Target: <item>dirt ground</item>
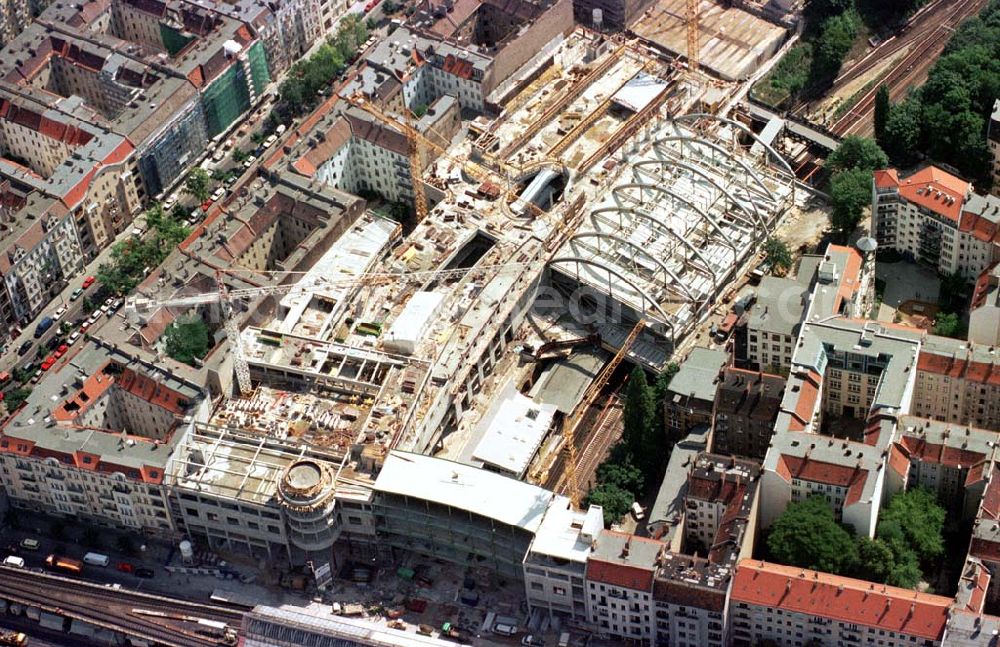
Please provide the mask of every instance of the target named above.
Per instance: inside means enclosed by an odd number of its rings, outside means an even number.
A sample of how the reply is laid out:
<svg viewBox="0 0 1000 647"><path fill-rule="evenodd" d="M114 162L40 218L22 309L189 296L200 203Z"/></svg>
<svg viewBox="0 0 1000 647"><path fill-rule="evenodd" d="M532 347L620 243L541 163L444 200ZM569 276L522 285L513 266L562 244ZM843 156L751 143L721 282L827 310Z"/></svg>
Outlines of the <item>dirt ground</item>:
<svg viewBox="0 0 1000 647"><path fill-rule="evenodd" d="M808 246L810 253L823 237L825 232L830 228L829 209L808 206L804 209L797 208L789 212L775 232L776 236L787 243L793 254L798 255L797 250L804 245Z"/></svg>

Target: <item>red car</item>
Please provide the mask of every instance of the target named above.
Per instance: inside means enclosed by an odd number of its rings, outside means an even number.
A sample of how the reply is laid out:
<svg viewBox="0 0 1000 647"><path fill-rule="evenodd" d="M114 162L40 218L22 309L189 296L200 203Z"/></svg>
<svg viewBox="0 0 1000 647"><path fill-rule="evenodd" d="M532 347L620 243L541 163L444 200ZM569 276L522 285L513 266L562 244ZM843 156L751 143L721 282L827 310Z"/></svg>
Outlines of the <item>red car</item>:
<svg viewBox="0 0 1000 647"><path fill-rule="evenodd" d="M210 208L213 203L212 199L208 199L201 203L200 207L203 212L207 212Z"/></svg>
<svg viewBox="0 0 1000 647"><path fill-rule="evenodd" d="M82 285L82 289L86 289L95 283L96 279L94 276L89 276L84 279Z"/></svg>
<svg viewBox="0 0 1000 647"><path fill-rule="evenodd" d="M47 371L54 364L54 360L50 359L47 359L41 364L40 369L42 371Z"/></svg>
<svg viewBox="0 0 1000 647"><path fill-rule="evenodd" d="M135 572L135 567L133 564L125 562L119 562L117 565L117 570L124 573L130 573L130 574Z"/></svg>

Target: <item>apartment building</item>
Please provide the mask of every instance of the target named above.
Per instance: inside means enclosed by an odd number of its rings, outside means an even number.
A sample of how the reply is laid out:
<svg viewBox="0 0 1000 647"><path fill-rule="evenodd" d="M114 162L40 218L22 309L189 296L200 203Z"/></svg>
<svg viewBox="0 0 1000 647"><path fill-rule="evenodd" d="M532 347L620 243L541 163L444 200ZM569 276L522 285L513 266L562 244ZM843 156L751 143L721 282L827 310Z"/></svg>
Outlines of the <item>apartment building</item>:
<svg viewBox="0 0 1000 647"><path fill-rule="evenodd" d="M0 479L12 505L48 514L173 538L176 530L169 507L168 474L175 451L189 432L194 421L207 417L209 404L198 387L100 342L90 341L79 346L53 366L22 407L4 423L0 437ZM42 434L36 418L49 420Z"/></svg>
<svg viewBox="0 0 1000 647"><path fill-rule="evenodd" d="M463 47L435 35L403 26L396 29L376 45L366 59L366 64L375 70L391 75L402 84L402 102L411 110L419 106L428 106L441 96L449 95L457 100L461 108L479 113L484 111L487 97L502 79L496 77L492 58L472 48Z"/></svg>
<svg viewBox="0 0 1000 647"><path fill-rule="evenodd" d="M742 505L744 497L753 498L753 491L760 474L760 466L755 462L706 453L698 456L688 475L688 484L685 502L685 545L689 547L696 546L703 552L707 553L714 547L721 528L726 523L730 523ZM734 505L737 511L731 510Z"/></svg>
<svg viewBox="0 0 1000 647"><path fill-rule="evenodd" d="M298 60L305 55L316 42L332 29L334 16L338 18L346 11L347 4L339 0L294 0L289 2L273 3L262 0L253 0L232 5L226 2L217 2L210 5L213 10L239 20L253 27L262 42L271 76L277 76L286 71Z"/></svg>
<svg viewBox="0 0 1000 647"><path fill-rule="evenodd" d="M921 347L918 360L911 412L918 416L992 430L1000 430L1000 359L997 348L939 336L928 335Z"/></svg>
<svg viewBox="0 0 1000 647"><path fill-rule="evenodd" d="M747 321L747 360L751 366L775 373L787 371L790 366L794 348L799 332L808 294L808 282L813 279L800 270L800 276L806 280L805 284L793 279L765 276L761 281L756 294L756 300L750 309Z"/></svg>
<svg viewBox="0 0 1000 647"><path fill-rule="evenodd" d="M970 343L991 346L1000 346L1000 262L995 262L977 278L970 303L969 314L968 340Z"/></svg>
<svg viewBox="0 0 1000 647"><path fill-rule="evenodd" d="M713 418L714 404L722 370L729 360L726 351L695 347L690 353L672 379L663 402L667 438L669 442L674 443L681 439L689 430L698 425L710 426Z"/></svg>
<svg viewBox="0 0 1000 647"><path fill-rule="evenodd" d="M588 559L593 543L603 530L603 514L600 506L589 506L585 512L575 511L568 498L557 495L547 510L526 554L523 567L526 599L530 610L541 609L553 617L584 623L588 620L586 591L584 581Z"/></svg>
<svg viewBox="0 0 1000 647"><path fill-rule="evenodd" d="M852 644L882 645L888 647L931 647L941 644L953 599L799 568L746 559L740 562L734 575L729 604L731 644L735 647L747 647L764 643L801 647L813 644L835 645Z"/></svg>
<svg viewBox="0 0 1000 647"><path fill-rule="evenodd" d="M969 183L937 167L928 166L906 177L900 177L895 169L876 171L873 177L872 229L880 245L897 250L906 258L927 264L943 274L959 273L972 281L1000 257L1000 198L975 194Z"/></svg>
<svg viewBox="0 0 1000 647"><path fill-rule="evenodd" d="M1000 99L996 99L989 119L987 142L991 156L992 190L992 195L1000 197Z"/></svg>
<svg viewBox="0 0 1000 647"><path fill-rule="evenodd" d="M590 26L596 29L625 30L652 4L652 0L573 0L573 11L575 19L578 23Z"/></svg>
<svg viewBox="0 0 1000 647"><path fill-rule="evenodd" d="M652 599L654 577L658 563L666 545L659 541L604 529L594 543L587 562L586 575L588 617L590 624L600 632L620 639L647 642L652 639L654 607Z"/></svg>
<svg viewBox="0 0 1000 647"><path fill-rule="evenodd" d="M716 395L712 439L712 452L753 458L762 460L766 454L784 393L785 381L781 376L730 367L724 370Z"/></svg>
<svg viewBox="0 0 1000 647"><path fill-rule="evenodd" d="M28 0L4 0L0 6L0 46L9 42L14 39L17 35L31 20L30 7Z"/></svg>

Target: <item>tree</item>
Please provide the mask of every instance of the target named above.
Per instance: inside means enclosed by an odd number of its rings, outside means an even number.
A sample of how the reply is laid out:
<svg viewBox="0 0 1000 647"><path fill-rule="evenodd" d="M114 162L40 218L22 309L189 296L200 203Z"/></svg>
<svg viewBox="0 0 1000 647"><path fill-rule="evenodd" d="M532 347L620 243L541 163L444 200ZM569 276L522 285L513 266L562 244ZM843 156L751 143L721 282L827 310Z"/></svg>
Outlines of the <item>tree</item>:
<svg viewBox="0 0 1000 647"><path fill-rule="evenodd" d="M653 390L648 386L644 370L637 366L630 375L626 391L623 416L624 422L623 440L627 448L645 474L650 475L658 463L656 438L660 435L657 422L660 418L657 413Z"/></svg>
<svg viewBox="0 0 1000 647"><path fill-rule="evenodd" d="M209 349L210 339L208 327L200 317L192 317L184 321L178 320L168 327L164 333L165 352L175 360L190 364L195 366L195 358L200 359L204 358Z"/></svg>
<svg viewBox="0 0 1000 647"><path fill-rule="evenodd" d="M891 107L888 88L884 83L878 87L875 99L874 112L874 132L876 141L881 145L885 141L886 125Z"/></svg>
<svg viewBox="0 0 1000 647"><path fill-rule="evenodd" d="M893 163L898 166L911 166L916 160L921 139L922 117L922 106L919 98L915 96L908 98L901 103L891 106L886 119L883 138L878 141Z"/></svg>
<svg viewBox="0 0 1000 647"><path fill-rule="evenodd" d="M855 574L856 577L870 581L885 582L896 565L893 552L887 544L881 539L872 539L866 536L857 536L856 541L856 546L858 557Z"/></svg>
<svg viewBox="0 0 1000 647"><path fill-rule="evenodd" d="M203 202L209 198L211 194L211 178L205 169L196 166L189 174L185 183L185 190L189 193L199 202ZM159 209L159 204L155 206ZM159 212L162 213L162 208Z"/></svg>
<svg viewBox="0 0 1000 647"><path fill-rule="evenodd" d="M5 395L4 402L8 412L12 413L22 405L25 400L29 397L32 391L30 388L24 387L9 390Z"/></svg>
<svg viewBox="0 0 1000 647"><path fill-rule="evenodd" d="M893 541L904 541L907 546L912 549L922 563L941 556L944 552L944 542L942 534L946 514L944 509L937 503L934 493L927 488L920 487L895 494L881 511L877 528L877 536L884 539L891 546Z"/></svg>
<svg viewBox="0 0 1000 647"><path fill-rule="evenodd" d="M634 500L632 494L613 484L600 484L589 493L586 500L586 505L597 505L602 507L605 527L614 523L627 513Z"/></svg>
<svg viewBox="0 0 1000 647"><path fill-rule="evenodd" d="M903 551L894 557L894 564L886 579L886 583L893 586L912 589L918 585L923 576L914 551Z"/></svg>
<svg viewBox="0 0 1000 647"><path fill-rule="evenodd" d="M828 18L822 23L820 35L813 48L813 54L810 72L810 81L815 88L820 89L828 87L839 72L844 58L851 48L856 37L859 19L853 11L847 11L838 15Z"/></svg>
<svg viewBox="0 0 1000 647"><path fill-rule="evenodd" d="M813 495L804 500L791 503L772 526L767 541L768 550L772 558L781 563L836 574L849 573L857 561L857 548L850 533L836 522L830 505L822 495Z"/></svg>
<svg viewBox="0 0 1000 647"><path fill-rule="evenodd" d="M956 313L939 312L936 317L933 330L934 334L946 337L952 337L957 338L961 336L962 328L961 321Z"/></svg>
<svg viewBox="0 0 1000 647"><path fill-rule="evenodd" d="M853 169L860 169L870 172L881 168L885 168L888 164L888 157L874 140L854 135L848 135L827 159L826 166L832 173Z"/></svg>
<svg viewBox="0 0 1000 647"><path fill-rule="evenodd" d="M610 484L618 487L632 494L633 498L637 497L643 490L644 478L641 470L635 466L630 456L626 456L623 462L615 462L607 461L598 466L597 475L598 482L602 484Z"/></svg>
<svg viewBox="0 0 1000 647"><path fill-rule="evenodd" d="M853 7L854 0L808 0L804 9L804 14L809 20L823 19L841 14Z"/></svg>
<svg viewBox="0 0 1000 647"><path fill-rule="evenodd" d="M834 228L845 240L856 227L862 218L864 208L870 204L872 191L871 186L871 172L861 169L850 169L836 174L832 177L830 194L832 209L831 222Z"/></svg>
<svg viewBox="0 0 1000 647"><path fill-rule="evenodd" d="M771 264L772 268L777 268L782 275L791 268L793 260L791 252L787 244L779 238L772 236L767 239L764 246L767 261Z"/></svg>
<svg viewBox="0 0 1000 647"><path fill-rule="evenodd" d="M669 362L657 377L654 387L654 396L657 408L662 409L663 404L671 382L673 378L680 370L680 365L675 362Z"/></svg>

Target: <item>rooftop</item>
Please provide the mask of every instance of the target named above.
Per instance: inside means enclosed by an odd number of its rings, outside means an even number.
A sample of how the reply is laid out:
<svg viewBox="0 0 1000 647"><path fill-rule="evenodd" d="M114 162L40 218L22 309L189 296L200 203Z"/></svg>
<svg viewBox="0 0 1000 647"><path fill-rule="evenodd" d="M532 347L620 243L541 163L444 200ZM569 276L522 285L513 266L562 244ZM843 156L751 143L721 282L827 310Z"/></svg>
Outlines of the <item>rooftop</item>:
<svg viewBox="0 0 1000 647"><path fill-rule="evenodd" d="M780 609L804 614L808 616L819 616L931 640L940 640L945 627L952 599L944 597L792 567L746 559L739 562L730 596L733 602L750 604L771 609Z"/></svg>
<svg viewBox="0 0 1000 647"><path fill-rule="evenodd" d="M425 500L466 511L535 533L541 525L544 513L555 495L548 490L491 472L459 463L402 451L391 451L373 485L375 492L389 493Z"/></svg>
<svg viewBox="0 0 1000 647"><path fill-rule="evenodd" d="M695 347L681 364L679 369L670 382L669 392L684 397L689 397L708 402L714 401L716 393L720 380L720 373L729 360L728 355L724 350Z"/></svg>
<svg viewBox="0 0 1000 647"><path fill-rule="evenodd" d="M593 545L586 571L587 580L642 591L651 591L653 576L659 560L666 546L664 542L609 530L603 530Z"/></svg>
<svg viewBox="0 0 1000 647"><path fill-rule="evenodd" d="M492 405L486 415L479 423L481 439L472 452L471 460L492 469L510 473L520 478L524 474L551 426L556 410L555 405L538 403L519 392L513 382L508 382L504 389L494 395Z"/></svg>
<svg viewBox="0 0 1000 647"><path fill-rule="evenodd" d="M585 563L590 553L593 542L603 530L603 514L600 506L589 506L585 513L573 510L569 498L557 494L546 511L528 552L578 563Z"/></svg>

